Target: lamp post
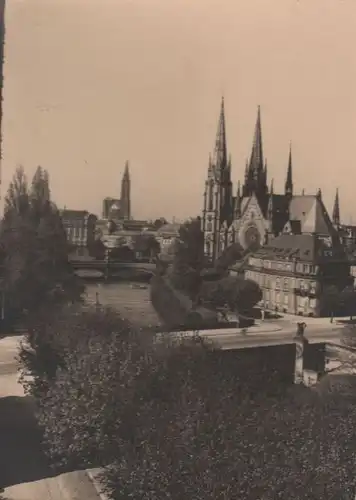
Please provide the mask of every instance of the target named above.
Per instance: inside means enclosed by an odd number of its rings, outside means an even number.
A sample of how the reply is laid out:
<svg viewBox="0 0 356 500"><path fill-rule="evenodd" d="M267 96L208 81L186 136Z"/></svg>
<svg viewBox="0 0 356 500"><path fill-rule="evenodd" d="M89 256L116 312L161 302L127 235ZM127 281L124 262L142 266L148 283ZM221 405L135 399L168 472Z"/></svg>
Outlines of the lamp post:
<svg viewBox="0 0 356 500"><path fill-rule="evenodd" d="M110 252L108 248L106 248L105 253L105 281L107 281L109 276L109 259L110 255L109 254Z"/></svg>

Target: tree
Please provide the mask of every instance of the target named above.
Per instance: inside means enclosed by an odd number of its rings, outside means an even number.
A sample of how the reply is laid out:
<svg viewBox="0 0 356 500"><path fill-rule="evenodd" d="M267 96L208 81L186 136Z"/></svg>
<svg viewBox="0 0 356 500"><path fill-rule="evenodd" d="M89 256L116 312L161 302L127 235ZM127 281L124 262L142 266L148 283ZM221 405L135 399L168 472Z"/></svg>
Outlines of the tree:
<svg viewBox="0 0 356 500"><path fill-rule="evenodd" d="M135 253L141 254L142 258L146 259L150 259L155 257L159 254L160 250L160 245L154 236L149 234L141 233L134 238L133 245L133 249Z"/></svg>
<svg viewBox="0 0 356 500"><path fill-rule="evenodd" d="M246 252L241 245L237 242L227 247L218 258L215 263L215 268L221 271L225 271L226 270L237 262L242 260L246 254Z"/></svg>
<svg viewBox="0 0 356 500"><path fill-rule="evenodd" d="M128 439L120 435L116 440L116 458L105 470L102 478L108 494L115 500L131 497L180 500L181 498L212 499L235 498L238 491L238 497L249 500L285 498L285 493L298 500L334 499L353 491L354 483L353 467L356 463L355 441L350 439L356 415L355 401L348 412L346 404L340 404L340 400L321 400L317 394L306 389L290 388L268 395L268 388L273 386L271 372L261 369L257 377L248 361L243 355L233 361L238 372L232 377L231 366L221 357L218 365L210 348L202 342L188 340L177 345L143 370L144 386L137 380L136 389L140 408L133 423L135 431Z"/></svg>
<svg viewBox="0 0 356 500"><path fill-rule="evenodd" d="M113 448L116 444L113 436L128 436L133 430L135 415L132 407L134 395L133 379L140 374L140 366L147 362L150 336L134 330L119 314L109 309L95 310L67 306L53 323L42 324L42 330L35 333L36 341L35 350L38 354L42 348L48 353L46 366L42 362L44 355L34 358L23 358L26 366L34 376L27 386L31 394L36 396L38 409L37 414L38 421L44 432L44 438L47 453L56 466L82 466L105 465L111 461L114 453Z"/></svg>
<svg viewBox="0 0 356 500"><path fill-rule="evenodd" d="M166 219L163 217L156 219L153 224L156 230L160 229L160 228L168 223Z"/></svg>
<svg viewBox="0 0 356 500"><path fill-rule="evenodd" d="M62 300L78 300L83 290L68 261L68 248L65 231L57 208L50 200L50 195L48 175L40 166L37 170L29 189L23 168L19 167L16 171L5 200L4 216L1 227L0 240L4 257L4 276L6 300L8 312L12 312L14 316L21 316L36 313L38 309Z"/></svg>
<svg viewBox="0 0 356 500"><path fill-rule="evenodd" d="M89 253L91 257L93 257L98 260L104 260L106 248L104 244L100 238L96 238L89 247Z"/></svg>
<svg viewBox="0 0 356 500"><path fill-rule="evenodd" d="M66 357L39 406L38 420L44 428L47 450L55 460L75 466L106 466L103 475L104 486L113 499L139 498L159 500L189 498L209 500L240 497L248 500L285 498L286 492L295 500L331 500L353 490L356 456L353 432L356 413L355 398L344 402L339 398L322 398L314 391L289 386L282 376L277 376L274 364L259 350L243 349L230 355L219 350L200 337L174 339L164 338L160 343L127 328L112 311L87 312L69 318L63 315L60 321L50 327Z"/></svg>
<svg viewBox="0 0 356 500"><path fill-rule="evenodd" d="M178 236L174 244L174 257L170 275L170 279L174 287L188 294L193 301L196 299L201 285L201 274L204 264L204 236L201 227L200 217L187 222L180 227Z"/></svg>
<svg viewBox="0 0 356 500"><path fill-rule="evenodd" d="M333 318L335 314L339 308L341 303L341 297L340 292L335 285L331 285L326 287L323 291L321 298L321 312L326 315L330 316L330 322L333 322Z"/></svg>
<svg viewBox="0 0 356 500"><path fill-rule="evenodd" d="M262 292L258 284L251 280L248 280L229 276L217 281L208 281L203 283L200 292L200 299L202 303L215 310L223 311L227 308L232 311L237 312L240 314L248 314L252 309L262 298Z"/></svg>
<svg viewBox="0 0 356 500"><path fill-rule="evenodd" d="M347 315L348 314L350 317L351 322L356 311L356 292L353 286L348 286L350 287L347 287L341 292L340 297L340 301L341 305Z"/></svg>

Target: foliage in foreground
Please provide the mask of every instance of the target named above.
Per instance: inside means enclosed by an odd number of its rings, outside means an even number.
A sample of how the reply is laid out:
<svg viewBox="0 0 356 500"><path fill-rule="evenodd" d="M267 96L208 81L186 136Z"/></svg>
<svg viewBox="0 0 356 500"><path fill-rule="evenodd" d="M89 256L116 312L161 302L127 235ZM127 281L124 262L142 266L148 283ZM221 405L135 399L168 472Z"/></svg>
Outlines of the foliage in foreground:
<svg viewBox="0 0 356 500"><path fill-rule="evenodd" d="M354 469L356 461L355 440L353 431L356 414L354 401L352 406L340 405L340 401L329 404L322 403L314 393L301 401L290 395L279 401L263 399L259 401L239 402L220 391L220 405L206 408L204 399L192 393L191 398L182 400L181 393L177 399L181 406L175 414L170 408L163 417L160 402L153 413L155 421L157 417L161 429L154 433L154 439L145 439L139 447L125 441L118 449L116 461L104 471L103 480L112 499L119 500L132 497L142 500L165 499L223 499L269 500L291 498L298 500L333 500L337 498L353 498L355 487Z"/></svg>
<svg viewBox="0 0 356 500"><path fill-rule="evenodd" d="M176 341L166 339L158 344L144 332L135 331L115 313L109 310L87 311L70 308L43 330L62 353L61 364L38 401L38 419L44 429L48 453L58 463L91 466L107 466L103 475L104 486L114 500L133 498L140 500L223 499L269 500L288 497L298 500L312 500L342 498L346 491L353 491L355 484L356 446L354 432L356 412L356 397L344 401L337 396L323 399L313 391L292 386L274 367L276 363L261 349L222 353L198 337ZM283 360L286 356L276 351L276 359Z"/></svg>

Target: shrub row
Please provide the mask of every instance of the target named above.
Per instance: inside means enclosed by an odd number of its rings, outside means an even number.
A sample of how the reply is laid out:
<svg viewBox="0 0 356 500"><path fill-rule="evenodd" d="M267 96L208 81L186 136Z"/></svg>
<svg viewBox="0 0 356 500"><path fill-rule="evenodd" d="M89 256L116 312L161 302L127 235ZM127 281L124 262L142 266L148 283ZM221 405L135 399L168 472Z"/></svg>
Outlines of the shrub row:
<svg viewBox="0 0 356 500"><path fill-rule="evenodd" d="M160 318L165 325L170 330L176 330L199 329L213 328L217 326L217 317L216 313L203 307L198 307L193 309L192 301L185 295L172 287L167 278L159 275L154 275L151 281L150 296L152 304Z"/></svg>

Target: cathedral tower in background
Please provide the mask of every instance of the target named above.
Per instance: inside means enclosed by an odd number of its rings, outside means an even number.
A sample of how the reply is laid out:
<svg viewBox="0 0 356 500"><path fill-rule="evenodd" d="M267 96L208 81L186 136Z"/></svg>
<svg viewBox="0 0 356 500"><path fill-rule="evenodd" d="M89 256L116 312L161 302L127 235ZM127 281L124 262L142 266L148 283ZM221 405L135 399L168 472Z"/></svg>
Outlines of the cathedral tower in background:
<svg viewBox="0 0 356 500"><path fill-rule="evenodd" d="M121 199L120 197L121 218L125 220L131 220L131 191L129 167L129 162L127 161L125 165L125 168L121 184Z"/></svg>

